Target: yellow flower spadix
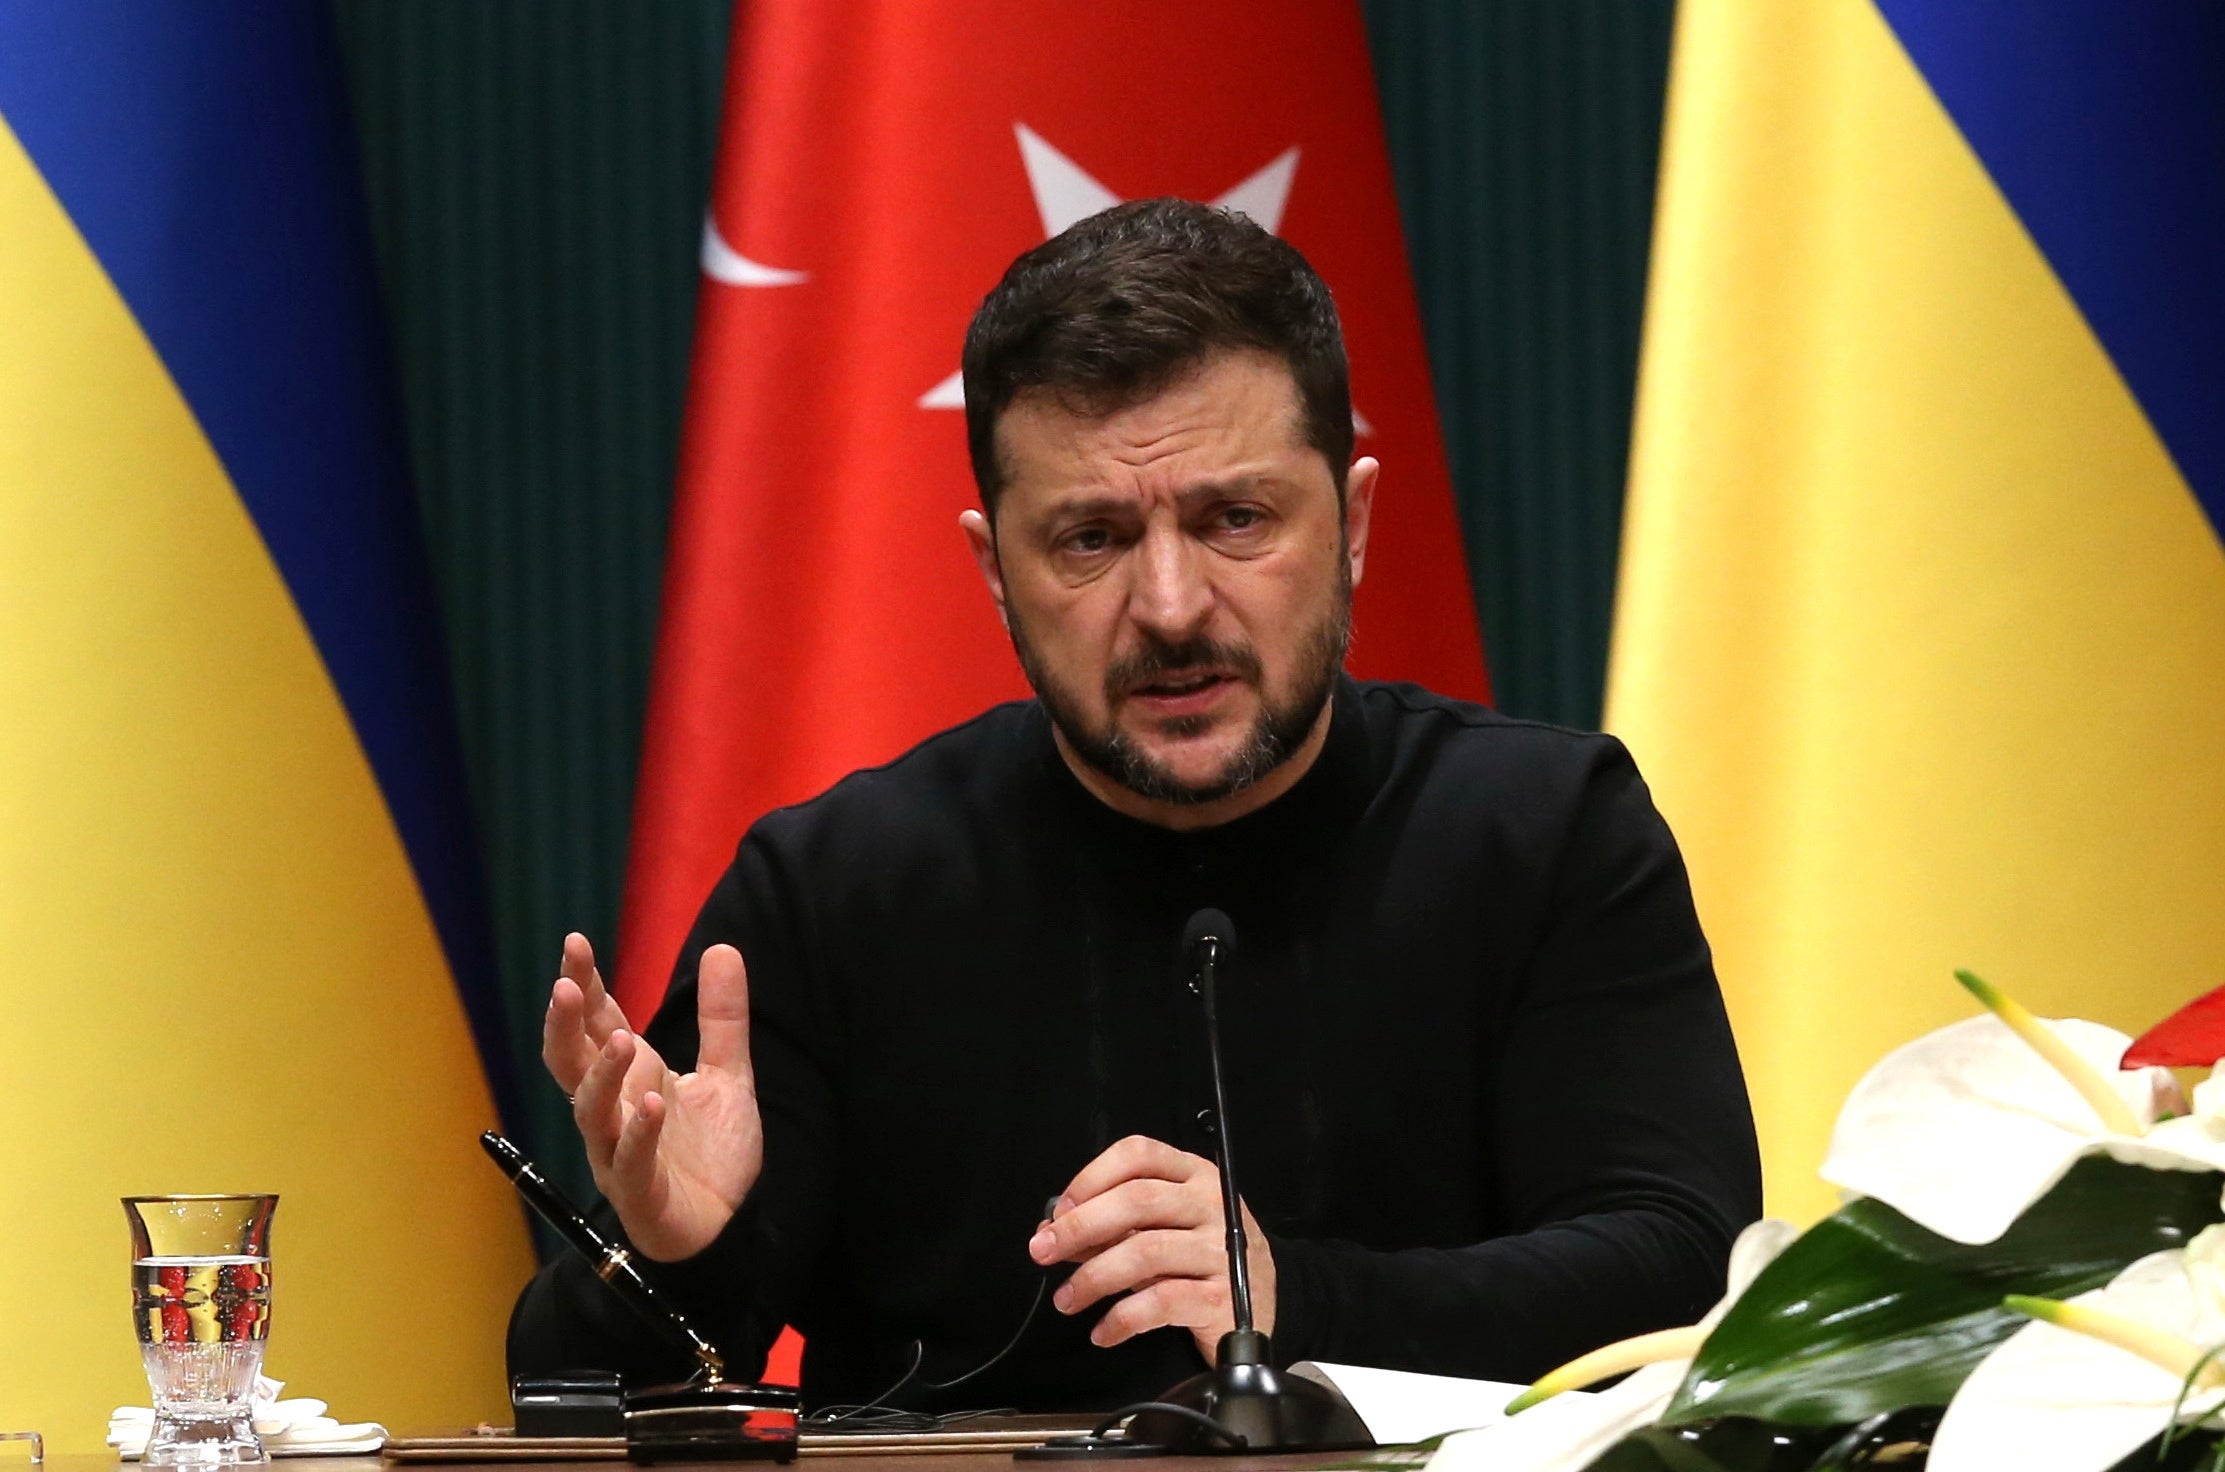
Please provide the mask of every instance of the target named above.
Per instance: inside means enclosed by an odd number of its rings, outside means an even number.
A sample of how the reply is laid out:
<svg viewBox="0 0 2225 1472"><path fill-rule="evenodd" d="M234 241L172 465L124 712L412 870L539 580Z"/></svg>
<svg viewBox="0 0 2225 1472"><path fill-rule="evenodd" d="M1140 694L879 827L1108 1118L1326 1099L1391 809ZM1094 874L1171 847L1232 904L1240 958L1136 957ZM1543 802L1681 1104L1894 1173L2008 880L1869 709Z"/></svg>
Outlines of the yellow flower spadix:
<svg viewBox="0 0 2225 1472"><path fill-rule="evenodd" d="M1694 1357L1706 1336L1706 1330L1696 1325L1644 1334L1610 1344L1579 1357L1547 1373L1505 1407L1506 1414L1513 1415L1565 1391L1579 1389L1597 1381L1653 1363Z"/></svg>
<svg viewBox="0 0 2225 1472"><path fill-rule="evenodd" d="M1956 978L1974 997L2022 1039L2080 1093L2110 1132L2139 1138L2146 1130L2121 1096L2093 1066L2068 1046L2057 1034L2010 997L1968 970L1957 970Z"/></svg>
<svg viewBox="0 0 2225 1472"><path fill-rule="evenodd" d="M2112 1345L2146 1360L2182 1381L2192 1375L2198 1388L2225 1388L2225 1364L2210 1356L2211 1352L2187 1339L2133 1319L2095 1307L2056 1300L2012 1295L2003 1300L2006 1307L2020 1314Z"/></svg>

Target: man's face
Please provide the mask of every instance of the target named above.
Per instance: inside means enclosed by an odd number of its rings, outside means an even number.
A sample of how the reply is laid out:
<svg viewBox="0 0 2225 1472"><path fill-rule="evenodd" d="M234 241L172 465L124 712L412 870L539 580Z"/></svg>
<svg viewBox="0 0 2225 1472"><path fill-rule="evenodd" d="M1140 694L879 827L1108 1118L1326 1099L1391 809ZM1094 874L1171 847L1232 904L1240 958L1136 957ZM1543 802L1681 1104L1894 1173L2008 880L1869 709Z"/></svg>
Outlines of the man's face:
<svg viewBox="0 0 2225 1472"><path fill-rule="evenodd" d="M1072 413L1047 394L1022 395L999 420L996 438L1006 478L992 539L977 518L967 524L1026 673L1075 756L1131 792L1158 803L1205 804L1243 790L1278 767L1316 729L1348 642L1350 594L1359 570L1375 466L1361 460L1350 477L1344 514L1327 463L1305 440L1296 387L1286 367L1265 353L1221 352L1143 403L1096 418Z"/></svg>

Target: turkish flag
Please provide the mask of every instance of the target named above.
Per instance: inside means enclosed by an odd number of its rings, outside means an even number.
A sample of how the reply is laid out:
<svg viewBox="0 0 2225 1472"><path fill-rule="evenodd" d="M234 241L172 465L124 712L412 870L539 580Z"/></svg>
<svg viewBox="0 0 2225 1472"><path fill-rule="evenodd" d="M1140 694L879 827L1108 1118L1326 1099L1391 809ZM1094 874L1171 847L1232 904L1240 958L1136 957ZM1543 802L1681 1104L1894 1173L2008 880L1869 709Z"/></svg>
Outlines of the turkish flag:
<svg viewBox="0 0 2225 1472"><path fill-rule="evenodd" d="M975 306L1015 256L1084 216L1126 198L1172 194L1231 205L1299 246L1334 291L1348 339L1360 450L1384 463L1365 580L1356 597L1353 668L1480 700L1486 693L1482 656L1359 13L1353 0L1226 0L1090 5L1043 0L941 0L935 4L746 0L733 31L667 575L624 900L616 990L631 1017L652 1011L695 914L751 821L1028 689L957 526L973 503L957 371L961 339Z"/></svg>

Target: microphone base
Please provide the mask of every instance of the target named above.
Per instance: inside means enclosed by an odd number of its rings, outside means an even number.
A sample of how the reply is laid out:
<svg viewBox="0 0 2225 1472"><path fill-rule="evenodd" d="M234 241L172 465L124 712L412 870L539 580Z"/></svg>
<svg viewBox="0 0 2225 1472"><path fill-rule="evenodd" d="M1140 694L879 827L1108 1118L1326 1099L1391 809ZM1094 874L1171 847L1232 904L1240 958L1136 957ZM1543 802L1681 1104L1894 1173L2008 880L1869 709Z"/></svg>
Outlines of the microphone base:
<svg viewBox="0 0 2225 1472"><path fill-rule="evenodd" d="M1127 1440L1184 1455L1363 1449L1377 1445L1364 1423L1342 1396L1321 1383L1274 1369L1266 1360L1266 1336L1230 1334L1221 1341L1218 1366L1177 1385L1161 1396L1159 1401L1195 1412L1243 1440L1241 1446L1190 1418L1148 1408L1139 1410L1128 1423Z"/></svg>

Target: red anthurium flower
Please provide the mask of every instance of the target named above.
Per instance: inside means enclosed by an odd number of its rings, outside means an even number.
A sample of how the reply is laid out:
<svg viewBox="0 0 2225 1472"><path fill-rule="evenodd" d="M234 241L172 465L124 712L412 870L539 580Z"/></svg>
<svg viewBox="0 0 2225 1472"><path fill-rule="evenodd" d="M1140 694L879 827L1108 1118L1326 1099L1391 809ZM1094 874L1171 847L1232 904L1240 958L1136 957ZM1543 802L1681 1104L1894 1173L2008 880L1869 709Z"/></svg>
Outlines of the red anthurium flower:
<svg viewBox="0 0 2225 1472"><path fill-rule="evenodd" d="M2194 1000L2137 1038L2124 1053L2120 1066L2126 1069L2154 1065L2169 1067L2208 1067L2225 1058L2225 987L2221 987Z"/></svg>

